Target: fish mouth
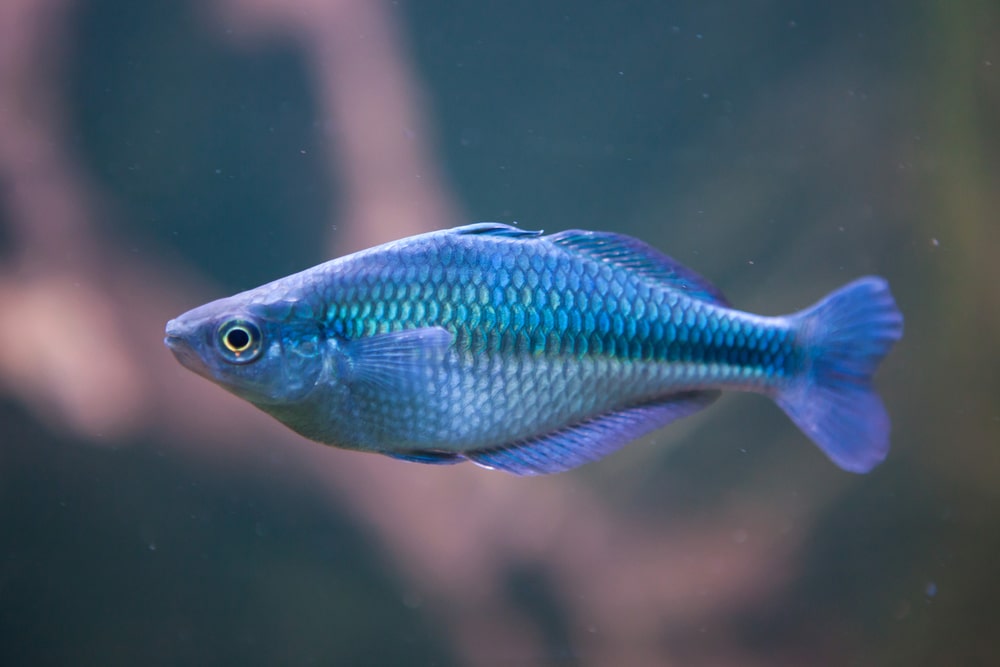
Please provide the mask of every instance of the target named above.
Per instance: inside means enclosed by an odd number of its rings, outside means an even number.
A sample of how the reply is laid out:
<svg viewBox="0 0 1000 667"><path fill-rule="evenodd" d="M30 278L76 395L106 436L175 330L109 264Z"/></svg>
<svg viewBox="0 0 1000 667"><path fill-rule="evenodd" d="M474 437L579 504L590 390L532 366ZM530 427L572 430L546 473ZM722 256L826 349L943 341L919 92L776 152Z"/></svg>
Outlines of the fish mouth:
<svg viewBox="0 0 1000 667"><path fill-rule="evenodd" d="M205 377L210 377L209 369L189 339L189 333L184 325L175 319L168 322L165 329L164 344L174 355L177 360L186 368Z"/></svg>

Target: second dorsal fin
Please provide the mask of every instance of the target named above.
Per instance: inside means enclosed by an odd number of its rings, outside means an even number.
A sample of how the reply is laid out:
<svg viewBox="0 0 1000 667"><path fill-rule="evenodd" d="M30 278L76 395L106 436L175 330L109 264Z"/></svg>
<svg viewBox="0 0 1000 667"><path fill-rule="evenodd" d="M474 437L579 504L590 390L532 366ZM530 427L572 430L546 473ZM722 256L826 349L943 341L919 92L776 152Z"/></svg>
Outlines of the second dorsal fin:
<svg viewBox="0 0 1000 667"><path fill-rule="evenodd" d="M638 239L614 233L577 230L568 230L544 237L548 241L570 250L588 255L596 259L630 269L648 278L661 282L694 298L721 305L729 305L720 291L706 279L687 267Z"/></svg>

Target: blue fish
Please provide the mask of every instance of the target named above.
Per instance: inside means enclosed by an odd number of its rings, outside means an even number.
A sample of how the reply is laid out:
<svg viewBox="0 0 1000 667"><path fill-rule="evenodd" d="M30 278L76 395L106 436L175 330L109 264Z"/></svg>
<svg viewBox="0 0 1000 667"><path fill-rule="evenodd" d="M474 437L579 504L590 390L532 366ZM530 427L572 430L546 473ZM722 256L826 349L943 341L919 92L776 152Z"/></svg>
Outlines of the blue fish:
<svg viewBox="0 0 1000 667"><path fill-rule="evenodd" d="M245 292L194 309L167 323L165 342L183 365L248 401L308 438L342 448L375 452L410 461L443 464L465 460L523 476L564 471L605 456L640 437L710 405L726 389L769 395L829 458L846 471L867 472L888 455L889 418L871 383L876 367L902 333L902 317L884 279L866 276L839 289L809 308L788 316L766 317L737 310L703 277L637 239L617 234L574 230L548 235L497 223L481 223L410 237L346 256Z"/></svg>

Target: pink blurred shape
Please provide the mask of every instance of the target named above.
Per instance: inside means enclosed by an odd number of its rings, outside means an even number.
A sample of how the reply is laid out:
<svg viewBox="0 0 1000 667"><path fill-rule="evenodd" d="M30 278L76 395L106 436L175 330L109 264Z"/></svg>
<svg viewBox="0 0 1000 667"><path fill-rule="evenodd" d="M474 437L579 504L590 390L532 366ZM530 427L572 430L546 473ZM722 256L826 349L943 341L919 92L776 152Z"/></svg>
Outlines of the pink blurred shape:
<svg viewBox="0 0 1000 667"><path fill-rule="evenodd" d="M634 516L597 497L573 474L525 480L466 466L440 469L328 449L302 440L243 403L180 368L161 344L164 321L215 293L185 267L132 260L97 223L103 200L71 158L58 79L67 54L58 47L71 21L70 0L6 0L0 4L0 179L18 253L0 274L0 385L31 408L42 422L60 426L91 442L116 442L139 431L161 438L200 464L232 470L258 467L298 483L314 479L320 496L355 513L373 533L414 594L443 624L463 665L493 665L505 658L538 664L550 659L542 632L507 589L512 570L525 567L541 573L567 617L576 665L668 665L678 657L662 636L667 626L704 627L780 588L793 573L792 559L800 543L778 527L788 511L775 501L748 508L736 501L685 520ZM306 55L332 137L328 157L348 199L337 217L337 246L350 250L460 221L435 160L423 92L412 70L393 11L387 3L364 0L219 0L203 7L247 49L277 33L295 39ZM732 637L722 636L696 654L686 653L682 664L761 664Z"/></svg>

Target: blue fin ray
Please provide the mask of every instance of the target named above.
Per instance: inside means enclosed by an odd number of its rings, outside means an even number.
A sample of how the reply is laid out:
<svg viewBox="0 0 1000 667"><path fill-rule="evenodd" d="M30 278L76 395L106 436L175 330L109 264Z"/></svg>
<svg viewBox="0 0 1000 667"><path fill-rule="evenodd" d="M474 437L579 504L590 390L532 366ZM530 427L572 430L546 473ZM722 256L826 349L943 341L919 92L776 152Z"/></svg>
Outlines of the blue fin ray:
<svg viewBox="0 0 1000 667"><path fill-rule="evenodd" d="M682 291L690 297L721 305L729 305L724 296L712 283L691 269L638 239L614 233L577 230L569 230L544 237L552 243L628 269L653 280L665 283L674 288Z"/></svg>
<svg viewBox="0 0 1000 667"><path fill-rule="evenodd" d="M888 452L890 422L882 401L871 385L872 375L893 344L902 337L903 319L884 279L866 276L835 291L813 306L791 317L797 321L808 360L804 376L777 395L776 401L795 423L842 469L859 473L868 472L885 458Z"/></svg>
<svg viewBox="0 0 1000 667"><path fill-rule="evenodd" d="M598 416L569 427L528 440L505 446L465 453L467 458L484 467L501 470L518 475L534 475L561 472L604 457L629 443L674 421L702 410L718 398L719 391L701 391L676 394L657 402L645 404Z"/></svg>
<svg viewBox="0 0 1000 667"><path fill-rule="evenodd" d="M479 235L498 236L514 238L535 238L540 236L544 232L521 229L503 223L491 222L480 222L453 228L448 232L463 235Z"/></svg>
<svg viewBox="0 0 1000 667"><path fill-rule="evenodd" d="M395 452L383 452L385 455L395 459L404 461L435 465L449 465L462 462L466 459L457 453L450 452L427 450L420 450L403 453Z"/></svg>

